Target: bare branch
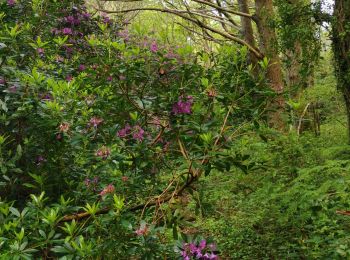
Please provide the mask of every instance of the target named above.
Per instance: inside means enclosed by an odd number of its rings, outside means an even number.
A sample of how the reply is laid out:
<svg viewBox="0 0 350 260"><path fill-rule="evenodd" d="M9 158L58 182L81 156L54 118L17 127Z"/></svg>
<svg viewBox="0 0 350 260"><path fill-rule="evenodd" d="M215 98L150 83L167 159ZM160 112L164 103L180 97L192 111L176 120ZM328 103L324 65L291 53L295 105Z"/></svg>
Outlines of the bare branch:
<svg viewBox="0 0 350 260"><path fill-rule="evenodd" d="M192 0L192 1L203 4L209 6L210 6L218 10L219 11L225 12L233 14L240 16L249 17L247 18L251 18L254 17L250 14L244 13L241 12L228 9L208 1L198 0Z"/></svg>
<svg viewBox="0 0 350 260"><path fill-rule="evenodd" d="M139 11L154 11L173 14L183 18L184 19L190 21L195 24L205 29L221 36L225 38L233 41L241 45L247 46L247 47L256 57L260 59L264 57L264 55L257 49L252 46L242 39L239 38L225 32L221 31L195 19L192 17L188 16L189 12L182 10L171 9L161 8L149 7L146 7L142 8L136 8L121 10L114 11L108 10L97 10L107 13L125 13Z"/></svg>

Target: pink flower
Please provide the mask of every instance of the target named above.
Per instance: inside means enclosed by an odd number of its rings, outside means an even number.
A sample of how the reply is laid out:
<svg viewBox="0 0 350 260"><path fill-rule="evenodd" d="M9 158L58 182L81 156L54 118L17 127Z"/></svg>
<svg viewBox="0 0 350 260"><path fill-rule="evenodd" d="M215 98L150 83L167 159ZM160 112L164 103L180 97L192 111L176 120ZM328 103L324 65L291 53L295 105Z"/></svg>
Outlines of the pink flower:
<svg viewBox="0 0 350 260"><path fill-rule="evenodd" d="M86 69L85 65L81 64L78 66L78 71L80 71L80 72L85 70Z"/></svg>
<svg viewBox="0 0 350 260"><path fill-rule="evenodd" d="M8 88L8 92L12 93L16 93L18 88L16 87L18 86L13 85Z"/></svg>
<svg viewBox="0 0 350 260"><path fill-rule="evenodd" d="M107 79L107 81L111 82L113 79L113 77L112 76L108 76Z"/></svg>
<svg viewBox="0 0 350 260"><path fill-rule="evenodd" d="M68 132L70 127L71 126L67 123L64 122L60 124L59 128L60 132Z"/></svg>
<svg viewBox="0 0 350 260"><path fill-rule="evenodd" d="M64 60L65 59L61 56L57 55L56 58L56 62L63 62Z"/></svg>
<svg viewBox="0 0 350 260"><path fill-rule="evenodd" d="M73 32L71 28L63 28L62 33L65 35L72 35Z"/></svg>
<svg viewBox="0 0 350 260"><path fill-rule="evenodd" d="M192 113L193 97L191 96L187 96L185 99L182 97L179 98L179 101L174 104L173 103L172 112L174 115L181 114L190 114Z"/></svg>
<svg viewBox="0 0 350 260"><path fill-rule="evenodd" d="M92 106L95 102L95 100L94 96L89 96L85 98L85 101L88 106Z"/></svg>
<svg viewBox="0 0 350 260"><path fill-rule="evenodd" d="M95 127L95 128L103 122L103 119L96 117L92 117L89 122L89 125Z"/></svg>
<svg viewBox="0 0 350 260"><path fill-rule="evenodd" d="M130 40L129 39L129 32L126 28L125 30L119 31L117 34L118 36L122 38L126 41Z"/></svg>
<svg viewBox="0 0 350 260"><path fill-rule="evenodd" d="M144 138L145 131L139 126L135 126L134 128L133 139L137 140L138 141L142 141Z"/></svg>
<svg viewBox="0 0 350 260"><path fill-rule="evenodd" d="M110 184L108 185L101 191L99 195L102 196L104 196L108 194L114 193L115 189L114 185Z"/></svg>
<svg viewBox="0 0 350 260"><path fill-rule="evenodd" d="M123 182L127 182L129 178L127 177L129 176L122 176L121 178Z"/></svg>
<svg viewBox="0 0 350 260"><path fill-rule="evenodd" d="M103 146L97 150L95 154L96 156L101 158L105 160L111 153L110 149L104 146Z"/></svg>
<svg viewBox="0 0 350 260"><path fill-rule="evenodd" d="M71 82L73 78L72 75L67 75L66 77L66 81L70 82L70 80Z"/></svg>
<svg viewBox="0 0 350 260"><path fill-rule="evenodd" d="M158 47L156 42L154 40L151 44L150 48L151 52L157 52L158 51Z"/></svg>
<svg viewBox="0 0 350 260"><path fill-rule="evenodd" d="M16 3L16 1L14 0L7 0L7 5L11 7L13 7Z"/></svg>
<svg viewBox="0 0 350 260"><path fill-rule="evenodd" d="M61 33L61 31L60 30L56 28L52 28L51 31L51 32L53 35L57 35Z"/></svg>
<svg viewBox="0 0 350 260"><path fill-rule="evenodd" d="M57 133L56 136L56 140L60 141L64 138L63 137L61 133Z"/></svg>
<svg viewBox="0 0 350 260"><path fill-rule="evenodd" d="M117 132L117 136L121 138L124 138L128 136L126 135L129 135L131 131L131 128L129 124L126 124L125 127Z"/></svg>
<svg viewBox="0 0 350 260"><path fill-rule="evenodd" d="M47 161L42 155L38 155L40 156L37 156L36 161L36 165L40 166L41 164Z"/></svg>
<svg viewBox="0 0 350 260"><path fill-rule="evenodd" d="M140 228L135 231L135 232L138 236L142 236L147 235L149 230L148 229L147 225L145 224L141 224Z"/></svg>
<svg viewBox="0 0 350 260"><path fill-rule="evenodd" d="M39 55L43 55L45 51L43 48L37 48L37 52Z"/></svg>

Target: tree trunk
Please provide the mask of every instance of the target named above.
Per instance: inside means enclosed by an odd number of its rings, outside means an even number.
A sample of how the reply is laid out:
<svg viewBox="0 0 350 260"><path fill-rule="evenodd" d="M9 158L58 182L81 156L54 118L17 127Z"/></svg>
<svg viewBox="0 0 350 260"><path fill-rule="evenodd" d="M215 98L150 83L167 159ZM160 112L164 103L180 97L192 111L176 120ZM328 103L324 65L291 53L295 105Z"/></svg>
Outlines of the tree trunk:
<svg viewBox="0 0 350 260"><path fill-rule="evenodd" d="M350 0L335 0L334 11L333 15L335 19L332 25L333 39L333 47L335 62L336 72L338 87L342 92L345 100L346 110L348 122L348 137L350 143Z"/></svg>
<svg viewBox="0 0 350 260"><path fill-rule="evenodd" d="M253 31L252 23L252 19L248 17L242 16L240 16L241 22L242 31L242 35L245 41L250 45L255 48L256 48L256 43ZM249 62L252 64L253 68L253 73L255 77L257 77L259 73L258 66L258 58L254 54L250 52L249 55ZM248 14L250 13L248 5L247 0L238 0L239 10L240 12Z"/></svg>
<svg viewBox="0 0 350 260"><path fill-rule="evenodd" d="M272 89L279 95L272 103L270 108L274 111L269 114L269 124L275 128L282 129L286 126L285 125L282 116L284 108L284 99L282 96L283 88L284 84L280 57L279 56L278 49L277 38L275 30L271 25L271 21L274 16L274 10L272 0L255 0L256 15L256 19L260 40L260 48L264 54L269 60L269 65L267 71L267 77L270 82Z"/></svg>
<svg viewBox="0 0 350 260"><path fill-rule="evenodd" d="M287 66L286 71L286 78L288 89L290 92L292 97L296 99L298 99L300 92L301 87L302 89L302 79L300 75L301 66L300 61L301 56L302 54L302 50L301 45L299 41L296 41L294 44L293 49L291 49L287 50L287 53L286 58L291 61L290 62Z"/></svg>

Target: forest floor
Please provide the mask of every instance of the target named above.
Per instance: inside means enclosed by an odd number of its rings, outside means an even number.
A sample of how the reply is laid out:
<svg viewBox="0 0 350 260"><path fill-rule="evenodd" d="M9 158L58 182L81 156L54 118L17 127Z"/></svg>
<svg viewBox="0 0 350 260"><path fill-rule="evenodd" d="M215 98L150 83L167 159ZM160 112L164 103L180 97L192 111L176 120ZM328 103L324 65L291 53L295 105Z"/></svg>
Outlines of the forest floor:
<svg viewBox="0 0 350 260"><path fill-rule="evenodd" d="M344 233L350 226L350 217L336 215L336 210L344 210L347 205L348 192L347 187L350 182L348 175L350 171L350 150L347 142L346 121L342 98L336 89L335 77L330 73L318 73L315 86L305 91L300 101L302 109L309 103L317 101L320 105L321 134L317 136L311 131L305 131L299 136L294 129L288 135L269 133L265 133L270 141L264 142L254 133L248 134L238 141L235 149L241 153L252 155L246 160L246 165L255 165L245 173L235 168L226 173L214 172L200 182L194 197L195 201L188 206L186 215L198 215L192 224L197 231L213 236L217 243L224 259L278 259L288 256L292 259L308 259L327 254L334 259L338 256L348 252L349 242Z"/></svg>

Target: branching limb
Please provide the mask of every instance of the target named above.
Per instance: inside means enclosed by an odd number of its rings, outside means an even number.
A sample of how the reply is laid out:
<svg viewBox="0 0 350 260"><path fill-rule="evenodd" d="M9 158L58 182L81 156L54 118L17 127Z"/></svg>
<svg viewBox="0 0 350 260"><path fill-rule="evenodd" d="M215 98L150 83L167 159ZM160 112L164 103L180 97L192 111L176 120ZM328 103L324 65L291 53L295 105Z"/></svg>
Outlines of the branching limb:
<svg viewBox="0 0 350 260"><path fill-rule="evenodd" d="M252 46L242 39L240 38L219 30L195 19L189 16L187 12L180 11L178 10L149 7L144 7L146 8L135 8L115 11L107 10L98 10L107 13L125 13L139 11L154 11L173 14L178 16L195 24L199 26L200 27L219 35L225 38L233 41L241 45L246 46L247 46L248 50L254 54L258 59L262 59L264 56L260 51Z"/></svg>

